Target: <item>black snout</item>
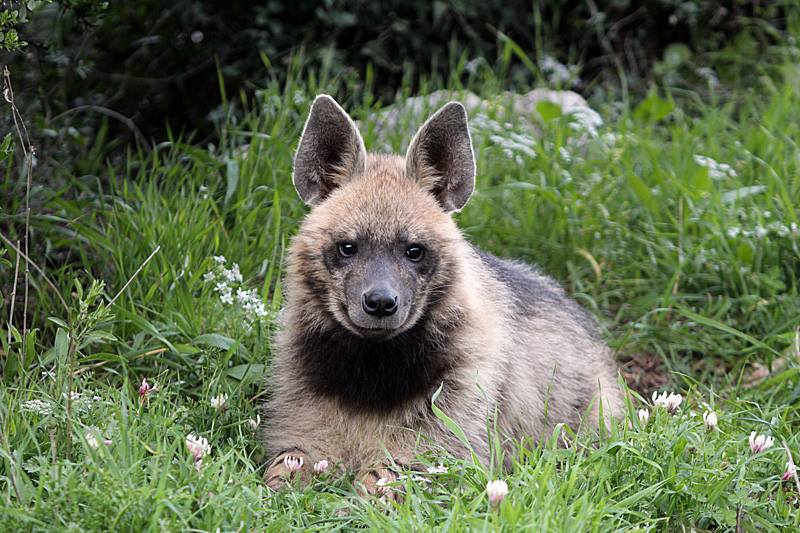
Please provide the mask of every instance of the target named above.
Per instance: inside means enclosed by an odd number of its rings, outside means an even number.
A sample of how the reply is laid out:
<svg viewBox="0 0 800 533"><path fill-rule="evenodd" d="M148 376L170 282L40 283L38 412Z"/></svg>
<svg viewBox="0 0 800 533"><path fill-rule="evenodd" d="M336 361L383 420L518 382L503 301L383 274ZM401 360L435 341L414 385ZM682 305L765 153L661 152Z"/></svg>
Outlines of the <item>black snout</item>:
<svg viewBox="0 0 800 533"><path fill-rule="evenodd" d="M362 306L365 312L371 316L382 317L391 316L397 311L398 307L397 303L398 297L393 291L385 288L379 288L365 292L362 297Z"/></svg>

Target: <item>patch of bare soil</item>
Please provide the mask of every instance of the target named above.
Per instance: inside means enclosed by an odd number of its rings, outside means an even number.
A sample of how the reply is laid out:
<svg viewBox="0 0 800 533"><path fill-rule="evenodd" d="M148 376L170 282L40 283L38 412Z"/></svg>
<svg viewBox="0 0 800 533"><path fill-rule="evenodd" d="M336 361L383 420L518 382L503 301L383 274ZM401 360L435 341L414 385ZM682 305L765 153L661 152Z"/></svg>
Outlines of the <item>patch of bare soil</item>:
<svg viewBox="0 0 800 533"><path fill-rule="evenodd" d="M641 353L632 355L624 355L620 360L620 366L623 376L626 381L628 386L646 398L649 398L654 390L664 387L669 381L669 376L660 357L654 354Z"/></svg>

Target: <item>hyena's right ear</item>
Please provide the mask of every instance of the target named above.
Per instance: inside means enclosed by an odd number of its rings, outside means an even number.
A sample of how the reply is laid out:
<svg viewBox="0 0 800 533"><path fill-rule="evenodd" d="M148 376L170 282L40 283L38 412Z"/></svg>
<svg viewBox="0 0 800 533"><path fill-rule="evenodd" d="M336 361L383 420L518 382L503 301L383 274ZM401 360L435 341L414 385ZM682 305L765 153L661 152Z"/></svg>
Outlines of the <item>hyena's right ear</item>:
<svg viewBox="0 0 800 533"><path fill-rule="evenodd" d="M334 189L340 186L353 176L363 173L365 168L366 152L362 138L353 121L332 97L323 94L316 97L311 107L294 160L293 183L301 199L309 205L316 205L323 201Z"/></svg>

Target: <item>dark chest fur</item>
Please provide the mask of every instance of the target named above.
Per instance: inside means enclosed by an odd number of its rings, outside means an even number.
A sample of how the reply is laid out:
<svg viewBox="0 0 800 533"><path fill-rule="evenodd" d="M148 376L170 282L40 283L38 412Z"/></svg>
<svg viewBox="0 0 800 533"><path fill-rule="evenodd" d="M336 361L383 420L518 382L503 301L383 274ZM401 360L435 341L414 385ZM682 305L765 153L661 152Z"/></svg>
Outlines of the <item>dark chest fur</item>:
<svg viewBox="0 0 800 533"><path fill-rule="evenodd" d="M429 396L445 377L447 369L456 363L457 357L446 341L448 331L440 331L438 335L431 335L423 320L409 330L389 340L378 342L357 337L340 326L331 331L311 333L296 339L294 347L304 378L313 391L324 396L337 398L345 406L371 411L388 412L422 396Z"/></svg>

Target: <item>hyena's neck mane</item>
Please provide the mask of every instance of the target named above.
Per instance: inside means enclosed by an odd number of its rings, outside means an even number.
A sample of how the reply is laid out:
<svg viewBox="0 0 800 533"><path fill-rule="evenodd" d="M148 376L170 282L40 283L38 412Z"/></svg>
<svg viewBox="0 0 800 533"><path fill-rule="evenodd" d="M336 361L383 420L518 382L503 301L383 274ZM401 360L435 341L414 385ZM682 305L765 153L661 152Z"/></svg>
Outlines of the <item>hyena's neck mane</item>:
<svg viewBox="0 0 800 533"><path fill-rule="evenodd" d="M292 346L299 369L308 387L315 393L338 400L345 406L367 411L388 412L417 398L429 396L441 382L449 369L455 365L459 356L447 339L461 323L460 317L455 316L443 323L433 323L429 316L423 316L412 328L393 338L379 342L359 337L337 324L330 329L306 331L292 339Z"/></svg>

